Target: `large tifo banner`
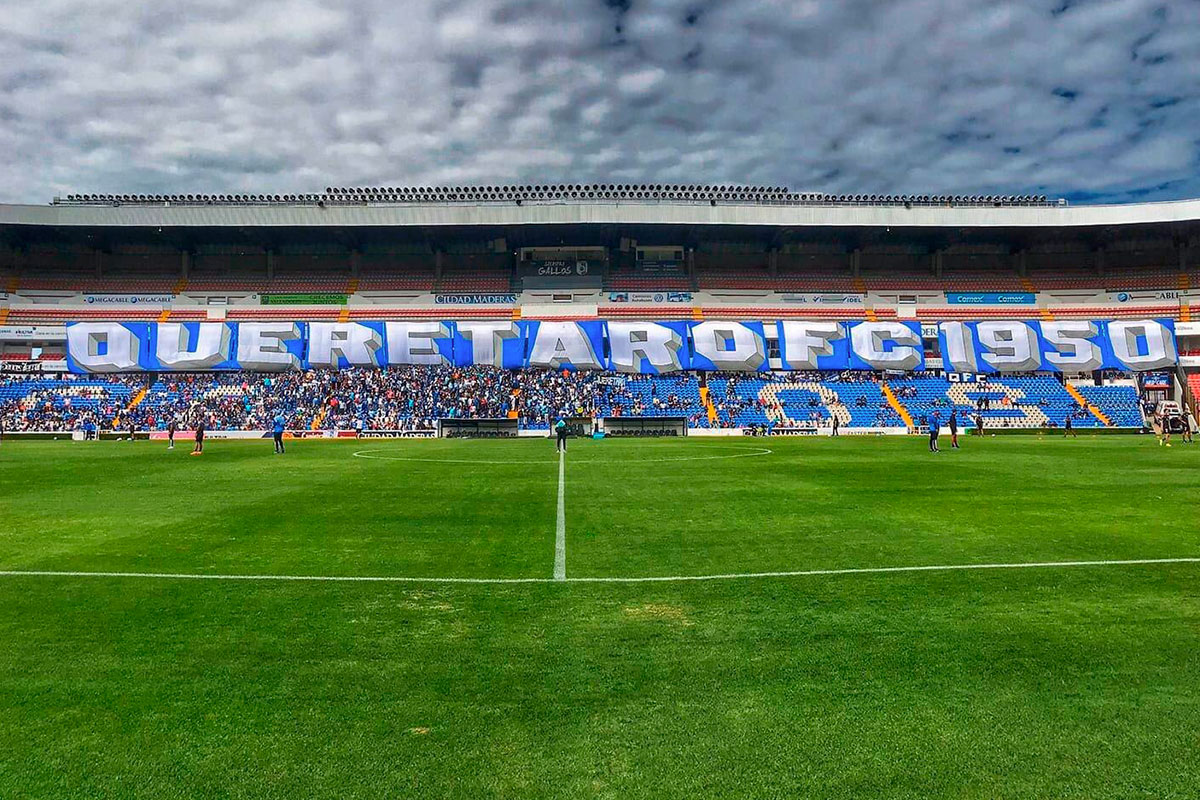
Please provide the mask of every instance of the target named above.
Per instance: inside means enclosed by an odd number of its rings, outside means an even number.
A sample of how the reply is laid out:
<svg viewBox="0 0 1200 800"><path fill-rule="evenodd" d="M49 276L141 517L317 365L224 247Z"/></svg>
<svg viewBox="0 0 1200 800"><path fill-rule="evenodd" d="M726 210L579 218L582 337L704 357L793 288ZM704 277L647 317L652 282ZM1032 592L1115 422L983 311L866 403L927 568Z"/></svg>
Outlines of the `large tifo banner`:
<svg viewBox="0 0 1200 800"><path fill-rule="evenodd" d="M67 323L68 369L77 373L234 370L275 371L315 368L377 367L412 364L491 365L504 368L536 367L573 370L613 370L626 373L659 374L682 370L764 371L769 369L768 340L777 341L782 368L792 370L923 370L925 349L919 322L909 321L669 321L519 321L313 322ZM1073 321L1032 321L944 322L938 327L944 368L956 372L1086 371L1104 368L1139 371L1173 366L1177 360L1173 320L1125 320L1105 322Z"/></svg>

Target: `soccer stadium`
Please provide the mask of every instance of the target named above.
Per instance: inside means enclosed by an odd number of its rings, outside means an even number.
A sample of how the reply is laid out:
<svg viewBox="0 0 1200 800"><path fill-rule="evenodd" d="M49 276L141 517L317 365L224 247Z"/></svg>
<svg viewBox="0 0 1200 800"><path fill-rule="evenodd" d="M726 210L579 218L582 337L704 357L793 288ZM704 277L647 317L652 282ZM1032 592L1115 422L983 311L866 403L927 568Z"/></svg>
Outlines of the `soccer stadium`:
<svg viewBox="0 0 1200 800"><path fill-rule="evenodd" d="M1193 796L1200 711L1197 690L1198 452L1190 443L1200 371L1200 201L1081 206L1035 196L831 196L764 186L568 185L340 189L308 195L66 195L45 206L0 205L0 490L5 692L0 777L12 796L238 796L1006 796Z"/></svg>
<svg viewBox="0 0 1200 800"><path fill-rule="evenodd" d="M3 2L0 20L0 800L332 800L421 799L1195 800L1200 797L1200 447L1200 3L1195 0L155 0Z"/></svg>

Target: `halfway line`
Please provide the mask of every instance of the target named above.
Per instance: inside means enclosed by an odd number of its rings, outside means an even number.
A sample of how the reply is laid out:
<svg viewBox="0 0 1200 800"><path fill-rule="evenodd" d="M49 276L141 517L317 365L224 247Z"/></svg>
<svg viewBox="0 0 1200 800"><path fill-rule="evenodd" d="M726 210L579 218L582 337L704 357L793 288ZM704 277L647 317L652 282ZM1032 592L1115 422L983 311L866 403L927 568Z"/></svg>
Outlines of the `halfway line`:
<svg viewBox="0 0 1200 800"><path fill-rule="evenodd" d="M121 578L233 581L352 582L477 584L534 584L560 582L577 583L618 583L689 582L765 578L930 572L1013 569L1118 566L1200 563L1200 557L1046 562L1032 562L824 569L793 571L720 574L691 576L623 577L565 577L565 554L564 550L564 578L500 578L360 576L266 575L240 575L191 573L101 572L38 570L0 570L0 577L48 577Z"/></svg>
<svg viewBox="0 0 1200 800"><path fill-rule="evenodd" d="M566 581L566 549L565 526L565 452L559 451L558 470L557 505L556 528L555 559L553 576L556 581Z"/></svg>

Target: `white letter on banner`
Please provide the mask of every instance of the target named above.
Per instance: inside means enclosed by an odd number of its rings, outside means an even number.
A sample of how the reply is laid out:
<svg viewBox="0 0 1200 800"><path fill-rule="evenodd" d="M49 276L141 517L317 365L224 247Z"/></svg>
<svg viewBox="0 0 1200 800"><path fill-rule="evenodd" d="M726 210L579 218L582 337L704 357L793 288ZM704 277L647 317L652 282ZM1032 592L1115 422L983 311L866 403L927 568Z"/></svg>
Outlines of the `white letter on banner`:
<svg viewBox="0 0 1200 800"><path fill-rule="evenodd" d="M587 336L575 322L541 322L536 333L536 337L530 352L529 363L531 367L559 368L569 364L578 369L602 369L602 365Z"/></svg>
<svg viewBox="0 0 1200 800"><path fill-rule="evenodd" d="M1017 321L989 321L977 323L976 330L980 345L986 350L981 357L999 372L1035 371L1041 367L1041 355L1036 333L1028 323Z"/></svg>
<svg viewBox="0 0 1200 800"><path fill-rule="evenodd" d="M383 347L382 337L375 329L358 323L311 322L309 326L308 347L308 363L315 367L338 368L341 358L345 358L349 365L379 367L379 352Z"/></svg>
<svg viewBox="0 0 1200 800"><path fill-rule="evenodd" d="M139 369L138 358L141 342L133 332L119 323L79 323L67 327L68 351L71 358L82 370L95 373L109 373Z"/></svg>
<svg viewBox="0 0 1200 800"><path fill-rule="evenodd" d="M661 374L682 369L678 351L683 347L683 336L670 328L653 322L609 321L608 328L612 366L615 371L626 373L639 373L644 359Z"/></svg>
<svg viewBox="0 0 1200 800"><path fill-rule="evenodd" d="M1063 320L1040 322L1042 339L1054 349L1046 352L1045 359L1047 363L1064 372L1088 372L1100 369L1103 365L1103 355L1100 346L1092 341L1099 333L1098 326L1093 322L1085 320Z"/></svg>
<svg viewBox="0 0 1200 800"><path fill-rule="evenodd" d="M691 330L696 353L712 362L717 370L742 371L757 371L766 360L763 340L743 324L736 322L719 322L714 321L695 324ZM732 348L725 347L732 340Z"/></svg>
<svg viewBox="0 0 1200 800"><path fill-rule="evenodd" d="M1163 368L1177 364L1178 357L1174 338L1164 325L1154 320L1116 320L1108 323L1108 329L1114 356L1131 370L1138 371ZM1138 339L1145 338L1146 351L1144 355L1139 353Z"/></svg>
<svg viewBox="0 0 1200 800"><path fill-rule="evenodd" d="M162 369L169 370L206 370L230 359L231 329L226 323L198 323L195 348L188 350L188 330L182 323L158 323L156 328L157 334L156 356Z"/></svg>
<svg viewBox="0 0 1200 800"><path fill-rule="evenodd" d="M458 322L456 326L459 336L471 343L472 353L472 364L502 367L503 341L517 338L521 335L516 322Z"/></svg>
<svg viewBox="0 0 1200 800"><path fill-rule="evenodd" d="M875 370L912 370L922 363L922 343L920 335L902 323L896 322L860 322L851 327L851 344L855 354ZM883 348L883 343L891 341L898 345L886 352Z"/></svg>
<svg viewBox="0 0 1200 800"><path fill-rule="evenodd" d="M837 322L781 321L779 324L784 354L788 368L794 370L817 370L818 357L827 357L833 355L833 341L844 338L845 334L842 324Z"/></svg>
<svg viewBox="0 0 1200 800"><path fill-rule="evenodd" d="M944 369L949 372L959 372L974 373L979 371L973 334L970 328L963 322L952 321L940 323L940 328L944 345L942 356Z"/></svg>
<svg viewBox="0 0 1200 800"><path fill-rule="evenodd" d="M301 339L299 324L292 322L244 323L239 323L238 334L237 360L241 369L246 370L271 371L283 371L300 368L300 359L286 349L286 342Z"/></svg>
<svg viewBox="0 0 1200 800"><path fill-rule="evenodd" d="M451 335L448 325L444 322L431 321L427 322L386 322L388 348L387 353L388 364L411 364L432 365L449 363L438 349L435 339L448 339Z"/></svg>

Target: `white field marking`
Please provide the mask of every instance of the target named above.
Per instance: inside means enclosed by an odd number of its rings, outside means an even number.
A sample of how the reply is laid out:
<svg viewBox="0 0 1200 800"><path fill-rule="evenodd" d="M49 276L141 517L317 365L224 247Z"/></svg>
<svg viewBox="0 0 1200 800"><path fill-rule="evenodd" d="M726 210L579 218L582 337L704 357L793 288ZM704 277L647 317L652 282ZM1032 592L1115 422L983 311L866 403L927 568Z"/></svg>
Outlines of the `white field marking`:
<svg viewBox="0 0 1200 800"><path fill-rule="evenodd" d="M617 464L678 462L708 460L719 460L750 457L758 457L773 454L772 450L765 448L728 448L745 451L734 454L641 459L581 459L576 462L587 464ZM368 459L413 462L488 465L554 464L552 460L490 460L423 458L380 455L375 454L386 451L378 450L365 450L352 453L353 457Z"/></svg>
<svg viewBox="0 0 1200 800"><path fill-rule="evenodd" d="M555 558L553 576L556 581L566 581L566 553L565 520L565 452L560 452L558 462L558 477L557 500Z"/></svg>
<svg viewBox="0 0 1200 800"><path fill-rule="evenodd" d="M173 573L61 571L53 570L0 570L0 577L128 578L215 581L238 581L410 583L483 584L600 583L633 583L718 581L742 579L853 575L1013 569L1098 567L1200 563L1200 557L1170 558L971 564L933 565L802 570L795 571L739 573L687 576L620 577L570 577L563 580L536 577L524 578L411 577L395 576L342 576Z"/></svg>

